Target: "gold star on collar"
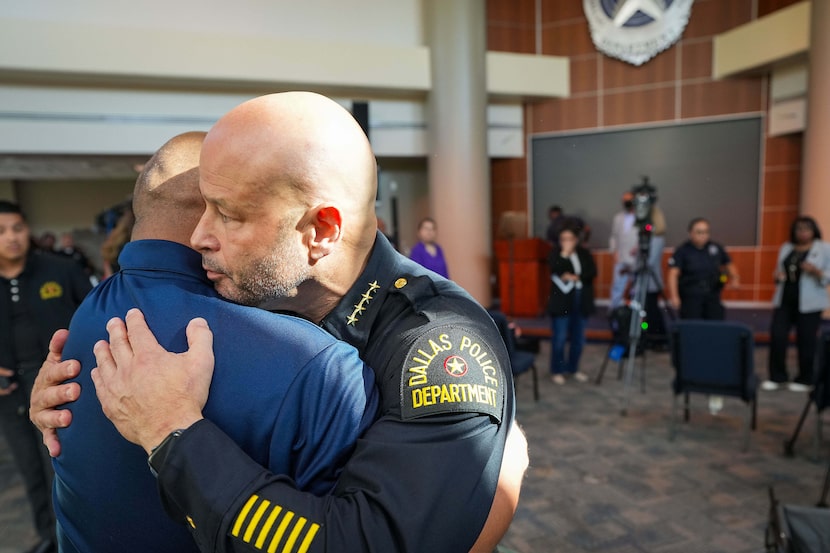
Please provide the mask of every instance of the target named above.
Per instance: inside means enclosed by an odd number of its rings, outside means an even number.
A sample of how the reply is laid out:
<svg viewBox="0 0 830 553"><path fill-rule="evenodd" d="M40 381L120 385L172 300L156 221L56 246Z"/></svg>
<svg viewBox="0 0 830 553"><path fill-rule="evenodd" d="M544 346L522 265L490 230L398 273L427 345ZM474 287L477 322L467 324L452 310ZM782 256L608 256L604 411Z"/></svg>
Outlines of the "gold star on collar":
<svg viewBox="0 0 830 553"><path fill-rule="evenodd" d="M358 321L358 316L362 314L366 309L369 303L374 296L373 295L380 287L379 283L376 280L368 284L368 289L361 296L361 300L353 307L355 308L351 314L347 318L347 325L355 326Z"/></svg>

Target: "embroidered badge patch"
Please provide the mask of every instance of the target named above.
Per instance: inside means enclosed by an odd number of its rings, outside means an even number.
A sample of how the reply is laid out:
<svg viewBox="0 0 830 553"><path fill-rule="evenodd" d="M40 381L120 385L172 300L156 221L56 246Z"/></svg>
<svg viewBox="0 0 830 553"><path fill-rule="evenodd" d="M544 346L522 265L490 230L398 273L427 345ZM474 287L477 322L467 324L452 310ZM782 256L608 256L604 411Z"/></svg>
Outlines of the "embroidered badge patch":
<svg viewBox="0 0 830 553"><path fill-rule="evenodd" d="M63 294L62 286L58 283L53 281L50 281L43 284L39 290L41 299L44 300L58 298L62 296Z"/></svg>
<svg viewBox="0 0 830 553"><path fill-rule="evenodd" d="M492 348L482 338L468 330L448 326L435 328L420 338L408 352L401 382L402 416L405 420L431 415L464 412L472 412L490 415L500 422L504 397L504 383L502 370Z"/></svg>

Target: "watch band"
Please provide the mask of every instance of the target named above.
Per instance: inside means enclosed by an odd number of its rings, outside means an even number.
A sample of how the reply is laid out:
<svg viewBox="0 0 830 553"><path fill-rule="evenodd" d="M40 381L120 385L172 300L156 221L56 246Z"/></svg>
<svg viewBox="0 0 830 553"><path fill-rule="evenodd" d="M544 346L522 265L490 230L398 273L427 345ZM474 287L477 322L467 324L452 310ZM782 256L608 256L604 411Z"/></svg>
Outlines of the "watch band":
<svg viewBox="0 0 830 553"><path fill-rule="evenodd" d="M154 477L158 478L158 473L164 465L164 463L169 453L173 443L178 438L184 433L185 429L176 429L164 438L161 443L153 448L152 449L148 458L148 464L150 471Z"/></svg>

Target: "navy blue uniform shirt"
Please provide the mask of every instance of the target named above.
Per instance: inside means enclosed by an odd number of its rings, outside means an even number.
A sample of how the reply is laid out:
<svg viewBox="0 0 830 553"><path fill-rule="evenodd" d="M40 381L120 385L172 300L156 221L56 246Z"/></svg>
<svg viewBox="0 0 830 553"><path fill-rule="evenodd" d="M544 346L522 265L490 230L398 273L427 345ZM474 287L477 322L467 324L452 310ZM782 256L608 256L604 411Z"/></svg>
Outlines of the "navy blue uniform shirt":
<svg viewBox="0 0 830 553"><path fill-rule="evenodd" d="M323 328L358 348L362 359L375 369L381 393L381 416L360 439L331 496L320 498L298 492L288 479L263 469L211 424L197 423L175 441L159 474L160 489L172 518L194 520L193 534L203 552L272 551L280 553L340 553L467 552L480 533L494 499L506 436L514 416L514 393L508 357L500 334L486 311L457 285L430 272L399 254L379 232L366 268L335 309L322 321ZM273 516L273 524L262 522Z"/></svg>
<svg viewBox="0 0 830 553"><path fill-rule="evenodd" d="M720 280L722 267L730 263L731 259L723 247L716 243L709 241L700 249L694 246L690 241L686 241L674 252L668 262L669 267L677 267L680 271L678 286L678 291L681 298L693 296L719 295L722 284Z"/></svg>
<svg viewBox="0 0 830 553"><path fill-rule="evenodd" d="M177 553L198 550L182 520L175 522L165 515L144 449L123 439L101 411L89 373L96 362L91 348L97 340L107 338L105 324L113 316L123 317L130 307L139 307L163 348L179 352L187 350L185 327L192 317L205 317L214 335L215 370L202 424L217 425L260 465L293 478L299 488L323 495L331 489L358 436L377 415L377 397L373 374L359 358L356 350L305 320L230 303L218 297L201 267L201 256L186 246L166 241L143 240L127 244L119 257L121 271L102 282L81 305L73 319L63 357L81 360L82 371L77 380L83 388L78 401L67 406L73 413L72 426L59 431L63 451L55 461L55 503L61 552ZM232 486L238 483L232 474L219 484Z"/></svg>

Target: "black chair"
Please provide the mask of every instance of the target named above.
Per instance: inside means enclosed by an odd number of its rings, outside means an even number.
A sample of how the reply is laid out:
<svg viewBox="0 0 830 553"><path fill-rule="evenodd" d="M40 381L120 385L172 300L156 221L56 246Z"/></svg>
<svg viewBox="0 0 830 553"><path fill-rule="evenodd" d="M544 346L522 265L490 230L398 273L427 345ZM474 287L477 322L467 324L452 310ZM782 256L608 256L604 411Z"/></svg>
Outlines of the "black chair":
<svg viewBox="0 0 830 553"><path fill-rule="evenodd" d="M528 351L522 351L517 348L515 332L511 326L505 314L496 310L487 310L496 325L503 339L510 358L511 368L513 374L515 378L526 372L531 372L533 380L534 401L539 401L538 380L537 370L535 366L535 355Z"/></svg>
<svg viewBox="0 0 830 553"><path fill-rule="evenodd" d="M673 325L671 333L672 362L675 368L675 378L672 385L674 396L670 435L671 440L675 436L679 394L684 394L684 421L689 421L689 394L693 393L737 397L749 405L744 448L748 448L750 431L756 429L758 380L754 370L753 352L754 348L753 331L748 325L727 321L679 320Z"/></svg>
<svg viewBox="0 0 830 553"><path fill-rule="evenodd" d="M822 495L816 507L811 507L779 503L776 497L772 486L769 487L770 510L765 533L765 549L767 553L825 553L830 551L830 511L827 507L827 496L830 483L830 465L826 476Z"/></svg>
<svg viewBox="0 0 830 553"><path fill-rule="evenodd" d="M785 442L784 449L787 456L794 456L794 446L811 406L815 403L816 409L816 427L815 440L816 458L820 455L822 436L822 411L830 405L830 329L822 330L817 353L814 374L814 386L809 395L793 434L790 439Z"/></svg>

